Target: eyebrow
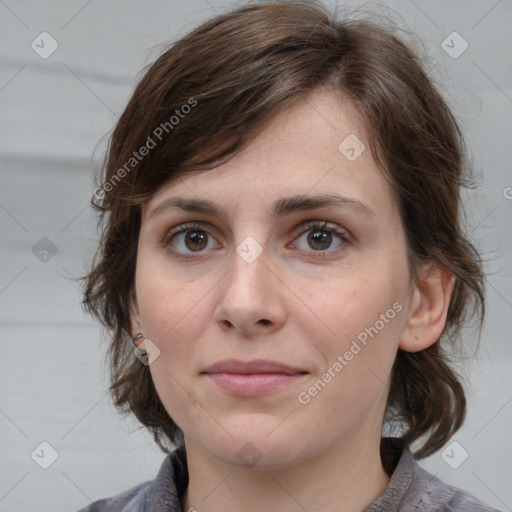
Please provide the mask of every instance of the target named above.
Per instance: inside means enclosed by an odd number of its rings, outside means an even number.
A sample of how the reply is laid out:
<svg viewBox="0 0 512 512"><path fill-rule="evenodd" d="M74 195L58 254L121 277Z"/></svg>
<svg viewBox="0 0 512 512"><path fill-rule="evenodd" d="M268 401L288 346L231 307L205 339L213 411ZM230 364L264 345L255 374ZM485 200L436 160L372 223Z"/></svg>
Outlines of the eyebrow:
<svg viewBox="0 0 512 512"><path fill-rule="evenodd" d="M366 204L356 199L336 194L326 194L322 195L312 196L298 195L281 198L275 201L271 210L273 217L280 218L295 212L307 211L323 207L335 206L344 208L360 214L369 215L376 215L374 211ZM188 212L199 213L215 216L225 221L228 216L225 210L219 205L213 202L206 200L191 198L180 198L179 197L166 199L149 211L148 215L148 219L155 217L169 209L174 209L178 208Z"/></svg>

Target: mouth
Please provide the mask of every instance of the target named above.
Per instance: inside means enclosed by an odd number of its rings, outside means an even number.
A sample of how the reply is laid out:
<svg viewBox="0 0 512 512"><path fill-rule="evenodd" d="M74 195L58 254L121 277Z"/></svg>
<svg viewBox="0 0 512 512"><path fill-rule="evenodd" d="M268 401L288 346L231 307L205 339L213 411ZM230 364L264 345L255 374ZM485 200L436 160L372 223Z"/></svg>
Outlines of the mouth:
<svg viewBox="0 0 512 512"><path fill-rule="evenodd" d="M205 376L215 385L225 392L231 395L248 397L264 395L284 388L296 383L304 378L309 373L304 369L287 365L275 361L261 360L256 360L245 362L231 359L221 361L206 368L201 374Z"/></svg>

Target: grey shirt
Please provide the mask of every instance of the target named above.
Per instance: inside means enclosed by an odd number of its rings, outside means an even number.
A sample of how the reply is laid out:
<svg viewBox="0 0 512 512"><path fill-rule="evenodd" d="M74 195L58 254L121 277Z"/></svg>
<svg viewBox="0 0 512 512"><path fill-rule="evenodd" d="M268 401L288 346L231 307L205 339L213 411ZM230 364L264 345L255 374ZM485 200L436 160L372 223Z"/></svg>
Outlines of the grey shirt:
<svg viewBox="0 0 512 512"><path fill-rule="evenodd" d="M361 512L496 512L501 512L481 502L468 492L446 484L419 466L407 445L399 438L383 438L381 445L381 452L384 468L391 476L387 489ZM180 447L167 456L162 463L158 473L154 479L140 484L114 496L97 500L77 512L185 512L181 505L181 499L188 485L188 477L186 457L184 448Z"/></svg>

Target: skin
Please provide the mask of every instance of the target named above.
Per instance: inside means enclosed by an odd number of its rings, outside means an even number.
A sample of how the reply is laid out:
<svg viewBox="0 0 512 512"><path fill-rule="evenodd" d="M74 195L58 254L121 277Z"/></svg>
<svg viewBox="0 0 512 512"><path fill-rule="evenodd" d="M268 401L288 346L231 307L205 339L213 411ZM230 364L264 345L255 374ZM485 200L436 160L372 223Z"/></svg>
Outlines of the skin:
<svg viewBox="0 0 512 512"><path fill-rule="evenodd" d="M318 89L275 118L241 153L219 167L164 185L144 207L139 240L136 274L136 298L131 311L133 335L142 332L161 352L149 367L160 399L173 420L184 430L190 483L183 499L184 510L213 511L360 511L384 491L390 480L382 466L379 446L392 365L399 348L413 352L426 348L440 338L454 281L446 270L427 265L418 270L420 284L415 287L408 268L406 240L395 198L367 148L354 162L347 159L337 147L351 133L366 142L367 134L354 106ZM208 365L226 358L274 360L305 369L309 373L291 384L262 397L230 396L200 372ZM364 203L375 213L361 213L348 206L328 206L274 218L270 211L275 200L286 196L327 194L335 192ZM310 388L350 347L353 340L397 303L402 309L306 404L298 402L298 394ZM227 218L169 208L152 215L151 210L173 197L204 199L218 203L226 210ZM185 233L165 238L171 229L189 222L199 223L209 242L203 246L186 243ZM310 220L326 221L346 234L345 243L333 231L319 231L332 237L324 244L307 239L320 229L303 227ZM264 251L249 264L235 249L250 235ZM260 458L251 468L238 456L241 448ZM180 260L176 255L192 256L190 260Z"/></svg>

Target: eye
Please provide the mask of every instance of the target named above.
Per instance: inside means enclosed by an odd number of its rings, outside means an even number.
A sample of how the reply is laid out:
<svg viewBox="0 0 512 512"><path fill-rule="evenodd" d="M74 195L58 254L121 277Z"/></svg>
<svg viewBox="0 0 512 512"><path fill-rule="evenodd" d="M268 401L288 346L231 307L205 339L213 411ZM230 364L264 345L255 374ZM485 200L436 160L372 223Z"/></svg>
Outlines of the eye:
<svg viewBox="0 0 512 512"><path fill-rule="evenodd" d="M186 256L186 254L192 255L195 253L200 253L207 249L212 249L211 244L213 237L199 224L191 223L193 224L188 224L180 225L178 229L172 230L166 234L164 241L164 246L170 246L176 257L186 259L192 258L195 256Z"/></svg>
<svg viewBox="0 0 512 512"><path fill-rule="evenodd" d="M300 250L310 253L314 258L336 255L345 249L346 245L350 243L350 237L347 233L334 225L324 221L310 221L301 227L299 234L288 248L297 246ZM164 238L163 245L170 248L174 257L182 259L193 259L210 249L221 246L213 244L215 240L202 225L195 223L190 223L178 226L167 233ZM338 238L338 244L332 247L336 242Z"/></svg>
<svg viewBox="0 0 512 512"><path fill-rule="evenodd" d="M312 221L304 225L299 235L294 242L304 240L304 235L308 235L305 238L305 243L309 247L304 247L304 243L293 244L293 246L298 245L300 249L312 253L318 253L313 257L322 257L326 254L332 255L337 254L344 249L346 244L350 243L348 233L325 221ZM340 241L333 249L332 245L336 243L336 238Z"/></svg>

